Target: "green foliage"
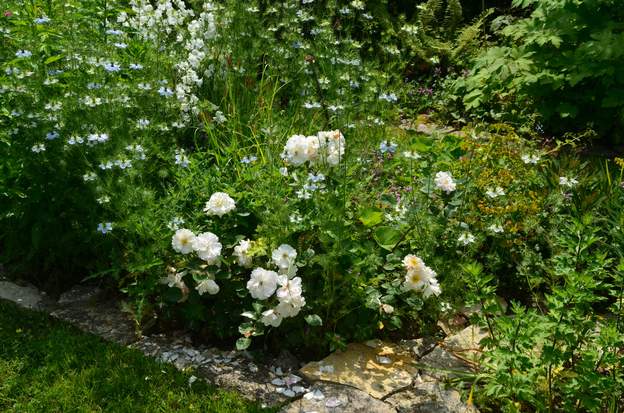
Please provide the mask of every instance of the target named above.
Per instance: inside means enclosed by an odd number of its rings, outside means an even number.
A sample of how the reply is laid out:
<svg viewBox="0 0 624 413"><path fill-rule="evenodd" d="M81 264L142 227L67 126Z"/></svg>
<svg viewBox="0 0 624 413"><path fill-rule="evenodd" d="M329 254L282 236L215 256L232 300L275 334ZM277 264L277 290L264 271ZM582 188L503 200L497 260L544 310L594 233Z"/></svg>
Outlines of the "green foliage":
<svg viewBox="0 0 624 413"><path fill-rule="evenodd" d="M591 128L617 140L624 121L624 80L619 69L624 65L624 49L615 46L624 40L624 16L618 3L610 0L578 1L547 0L543 1L515 1L514 6L529 9L529 17L516 19L505 17L498 18L493 25L502 37L500 45L484 50L476 59L469 76L456 82L456 91L468 111L483 116L492 115L520 122L536 112L546 130L558 133L572 129Z"/></svg>

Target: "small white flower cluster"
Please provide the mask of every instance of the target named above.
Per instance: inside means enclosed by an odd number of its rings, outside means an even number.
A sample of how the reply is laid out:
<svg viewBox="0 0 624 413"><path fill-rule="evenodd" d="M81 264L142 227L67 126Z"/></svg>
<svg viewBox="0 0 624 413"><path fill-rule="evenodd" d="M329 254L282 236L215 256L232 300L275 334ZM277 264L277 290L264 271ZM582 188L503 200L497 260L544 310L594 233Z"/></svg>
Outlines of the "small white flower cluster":
<svg viewBox="0 0 624 413"><path fill-rule="evenodd" d="M278 272L259 267L254 269L247 284L247 288L254 299L263 300L269 299L274 293L277 298L278 304L274 308L263 311L261 321L264 325L269 326L278 327L284 318L295 317L306 304L305 299L302 294L302 281L300 277L295 277L297 266L295 262L297 255L296 250L291 246L287 244L282 244L272 252L272 263L277 266Z"/></svg>
<svg viewBox="0 0 624 413"><path fill-rule="evenodd" d="M571 178L563 176L559 178L559 184L564 187L573 188L578 185L579 181L575 178Z"/></svg>
<svg viewBox="0 0 624 413"><path fill-rule="evenodd" d="M149 40L156 41L163 31L168 34L178 32L188 18L194 15L193 10L187 9L184 0L160 0L155 8L148 0L131 0L130 5L134 14L130 15L123 11L118 15L117 22L126 27L136 30L141 37Z"/></svg>
<svg viewBox="0 0 624 413"><path fill-rule="evenodd" d="M495 187L497 188L489 188L486 192L486 196L487 196L492 199L496 198L500 196L504 196L505 195L505 191L499 186Z"/></svg>
<svg viewBox="0 0 624 413"><path fill-rule="evenodd" d="M539 162L540 158L538 155L534 154L524 154L521 156L521 160L526 164L536 164Z"/></svg>
<svg viewBox="0 0 624 413"><path fill-rule="evenodd" d="M435 177L435 181L436 187L449 194L454 191L455 191L456 187L456 183L453 179L452 175L448 172L443 172L441 171L436 173Z"/></svg>
<svg viewBox="0 0 624 413"><path fill-rule="evenodd" d="M335 166L339 164L345 152L345 138L338 129L333 131L321 131L312 136L294 135L289 138L285 146L281 156L287 163L298 166L308 162L312 165L316 165L320 163L325 163L331 166Z"/></svg>
<svg viewBox="0 0 624 413"><path fill-rule="evenodd" d="M469 232L463 232L458 238L458 242L463 245L466 246L475 242L476 238L475 239L474 235Z"/></svg>
<svg viewBox="0 0 624 413"><path fill-rule="evenodd" d="M422 291L424 297L427 298L433 295L437 296L441 294L441 289L437 280L437 274L430 267L426 266L422 259L412 254L407 254L402 261L407 272L405 276L405 280L404 285L406 289L413 290Z"/></svg>
<svg viewBox="0 0 624 413"><path fill-rule="evenodd" d="M186 40L184 47L188 54L185 60L181 60L176 66L176 70L180 76L180 81L176 86L175 94L181 105L181 109L183 113L191 112L196 115L199 111L197 103L199 99L193 92L195 88L200 87L203 83L203 78L199 73L201 65L207 54L208 49L205 42L215 37L216 33L216 27L212 4L208 2L203 4L203 9L198 18L190 21L187 26L187 31L189 36Z"/></svg>

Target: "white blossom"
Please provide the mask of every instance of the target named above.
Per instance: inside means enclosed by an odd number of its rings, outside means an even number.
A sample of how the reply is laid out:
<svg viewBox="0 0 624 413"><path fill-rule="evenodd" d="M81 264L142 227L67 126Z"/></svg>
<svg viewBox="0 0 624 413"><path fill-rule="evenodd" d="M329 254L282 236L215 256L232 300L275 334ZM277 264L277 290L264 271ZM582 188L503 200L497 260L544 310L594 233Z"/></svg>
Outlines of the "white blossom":
<svg viewBox="0 0 624 413"><path fill-rule="evenodd" d="M208 215L213 215L222 216L231 211L235 209L235 202L227 193L221 192L217 192L212 194L209 200L206 204L204 210Z"/></svg>
<svg viewBox="0 0 624 413"><path fill-rule="evenodd" d="M193 250L193 242L195 238L195 234L191 231L187 229L178 229L175 233L172 238L172 246L174 250L180 253L185 254L190 254Z"/></svg>

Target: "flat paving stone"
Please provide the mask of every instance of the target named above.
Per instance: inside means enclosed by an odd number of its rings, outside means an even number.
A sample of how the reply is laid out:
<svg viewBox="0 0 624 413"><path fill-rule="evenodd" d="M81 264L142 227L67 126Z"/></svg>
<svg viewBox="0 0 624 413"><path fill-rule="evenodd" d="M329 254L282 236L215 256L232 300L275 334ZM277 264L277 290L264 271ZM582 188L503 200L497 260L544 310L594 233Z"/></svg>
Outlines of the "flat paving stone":
<svg viewBox="0 0 624 413"><path fill-rule="evenodd" d="M350 343L344 351L337 351L331 354L323 360L309 363L300 370L301 374L307 379L312 382L320 380L352 386L365 392L376 398L380 399L397 390L410 386L418 371L414 364L414 359L411 351L398 345L377 340L372 340L366 343Z"/></svg>
<svg viewBox="0 0 624 413"><path fill-rule="evenodd" d="M32 286L21 286L9 281L0 281L0 299L4 299L13 302L22 307L37 310L43 310L47 301L48 301L47 297L36 288Z"/></svg>

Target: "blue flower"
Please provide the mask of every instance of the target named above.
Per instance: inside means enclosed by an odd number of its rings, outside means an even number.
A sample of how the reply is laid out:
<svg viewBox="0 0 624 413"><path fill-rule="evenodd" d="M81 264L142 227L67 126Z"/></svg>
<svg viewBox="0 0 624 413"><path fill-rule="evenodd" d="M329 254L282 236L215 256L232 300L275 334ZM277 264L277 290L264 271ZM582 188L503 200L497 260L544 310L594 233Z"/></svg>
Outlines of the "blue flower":
<svg viewBox="0 0 624 413"><path fill-rule="evenodd" d="M380 146L380 150L382 154L389 153L395 153L398 146L397 144L393 142L389 142L385 140L381 142Z"/></svg>

